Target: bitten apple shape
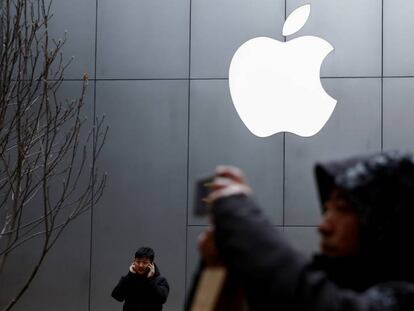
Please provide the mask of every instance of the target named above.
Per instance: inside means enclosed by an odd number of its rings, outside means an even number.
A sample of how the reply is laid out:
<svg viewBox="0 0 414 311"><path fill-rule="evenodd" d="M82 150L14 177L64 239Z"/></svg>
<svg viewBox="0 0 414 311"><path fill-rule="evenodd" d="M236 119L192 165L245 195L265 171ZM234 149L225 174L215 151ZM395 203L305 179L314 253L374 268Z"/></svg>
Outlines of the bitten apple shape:
<svg viewBox="0 0 414 311"><path fill-rule="evenodd" d="M287 42L282 42L266 37L257 37L246 42L236 51L231 62L229 73L229 86L233 103L241 119L249 130L256 136L265 137L281 132L290 132L305 137L313 136L320 131L331 115L336 105L337 101L326 93L320 82L320 68L324 58L334 49L326 40L313 36L303 36ZM299 8L293 12L285 22L284 35L295 32L303 26L309 16L310 4Z"/></svg>

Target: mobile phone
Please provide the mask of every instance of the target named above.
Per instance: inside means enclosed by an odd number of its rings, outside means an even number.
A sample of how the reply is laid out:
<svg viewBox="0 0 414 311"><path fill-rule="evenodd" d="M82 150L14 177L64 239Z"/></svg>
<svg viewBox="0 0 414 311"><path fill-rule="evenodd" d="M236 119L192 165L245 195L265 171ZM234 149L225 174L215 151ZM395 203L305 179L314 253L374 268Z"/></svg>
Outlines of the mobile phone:
<svg viewBox="0 0 414 311"><path fill-rule="evenodd" d="M200 217L209 214L209 208L205 201L203 199L207 197L211 190L209 186L213 181L214 180L214 176L210 176L202 178L201 178L196 181L195 188L194 208L193 211L194 215Z"/></svg>
<svg viewBox="0 0 414 311"><path fill-rule="evenodd" d="M146 275L147 276L148 276L151 270L150 266L149 264L146 268L146 273L145 271Z"/></svg>

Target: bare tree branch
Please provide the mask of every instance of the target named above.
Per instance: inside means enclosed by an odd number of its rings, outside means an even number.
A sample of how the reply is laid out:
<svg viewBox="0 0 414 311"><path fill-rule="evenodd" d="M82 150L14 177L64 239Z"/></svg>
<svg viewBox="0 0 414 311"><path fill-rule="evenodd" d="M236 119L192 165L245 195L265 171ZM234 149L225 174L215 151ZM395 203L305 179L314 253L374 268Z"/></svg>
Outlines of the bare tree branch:
<svg viewBox="0 0 414 311"><path fill-rule="evenodd" d="M63 99L60 92L66 68L71 64L72 58L65 60L63 49L67 40L65 32L62 39L51 38L49 34L49 23L53 16L51 12L52 0L3 0L0 4L0 175L0 216L0 244L0 278L11 254L17 249L39 238L43 239L40 251L40 256L28 273L29 277L5 306L0 306L4 311L12 309L27 290L34 279L51 248L58 242L62 232L78 217L90 209L102 196L106 182L106 175L99 174L95 163L99 156L106 139L108 129L105 125L104 117L98 118L90 125L84 115L85 98L88 80L86 73L83 77L83 84L79 96L73 99Z"/></svg>

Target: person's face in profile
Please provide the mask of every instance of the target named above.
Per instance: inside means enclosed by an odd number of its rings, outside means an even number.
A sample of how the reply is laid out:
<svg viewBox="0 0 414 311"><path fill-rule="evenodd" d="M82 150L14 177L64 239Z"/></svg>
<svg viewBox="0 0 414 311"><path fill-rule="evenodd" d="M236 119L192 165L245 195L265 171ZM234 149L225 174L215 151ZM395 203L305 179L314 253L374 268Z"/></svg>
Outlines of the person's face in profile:
<svg viewBox="0 0 414 311"><path fill-rule="evenodd" d="M150 267L151 261L149 258L135 258L134 261L134 269L137 274L144 275L147 273L148 273Z"/></svg>
<svg viewBox="0 0 414 311"><path fill-rule="evenodd" d="M321 236L320 246L322 254L332 257L347 256L352 256L357 254L359 250L360 236L360 227L359 216L355 210L345 198L343 193L339 188L335 188L331 193L330 197L324 205L324 211L321 222L318 229Z"/></svg>

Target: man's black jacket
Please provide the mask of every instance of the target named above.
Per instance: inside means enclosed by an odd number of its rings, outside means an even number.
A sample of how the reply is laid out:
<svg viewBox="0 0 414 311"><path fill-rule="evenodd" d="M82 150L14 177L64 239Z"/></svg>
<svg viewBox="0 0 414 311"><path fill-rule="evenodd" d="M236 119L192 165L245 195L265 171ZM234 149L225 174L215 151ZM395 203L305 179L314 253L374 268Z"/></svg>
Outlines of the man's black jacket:
<svg viewBox="0 0 414 311"><path fill-rule="evenodd" d="M119 301L124 301L123 311L158 311L162 310L162 305L166 302L169 292L169 285L166 279L160 275L158 268L156 266L154 277L150 278L150 279L145 276L129 272L126 276L122 277L117 285L112 292L112 297Z"/></svg>

